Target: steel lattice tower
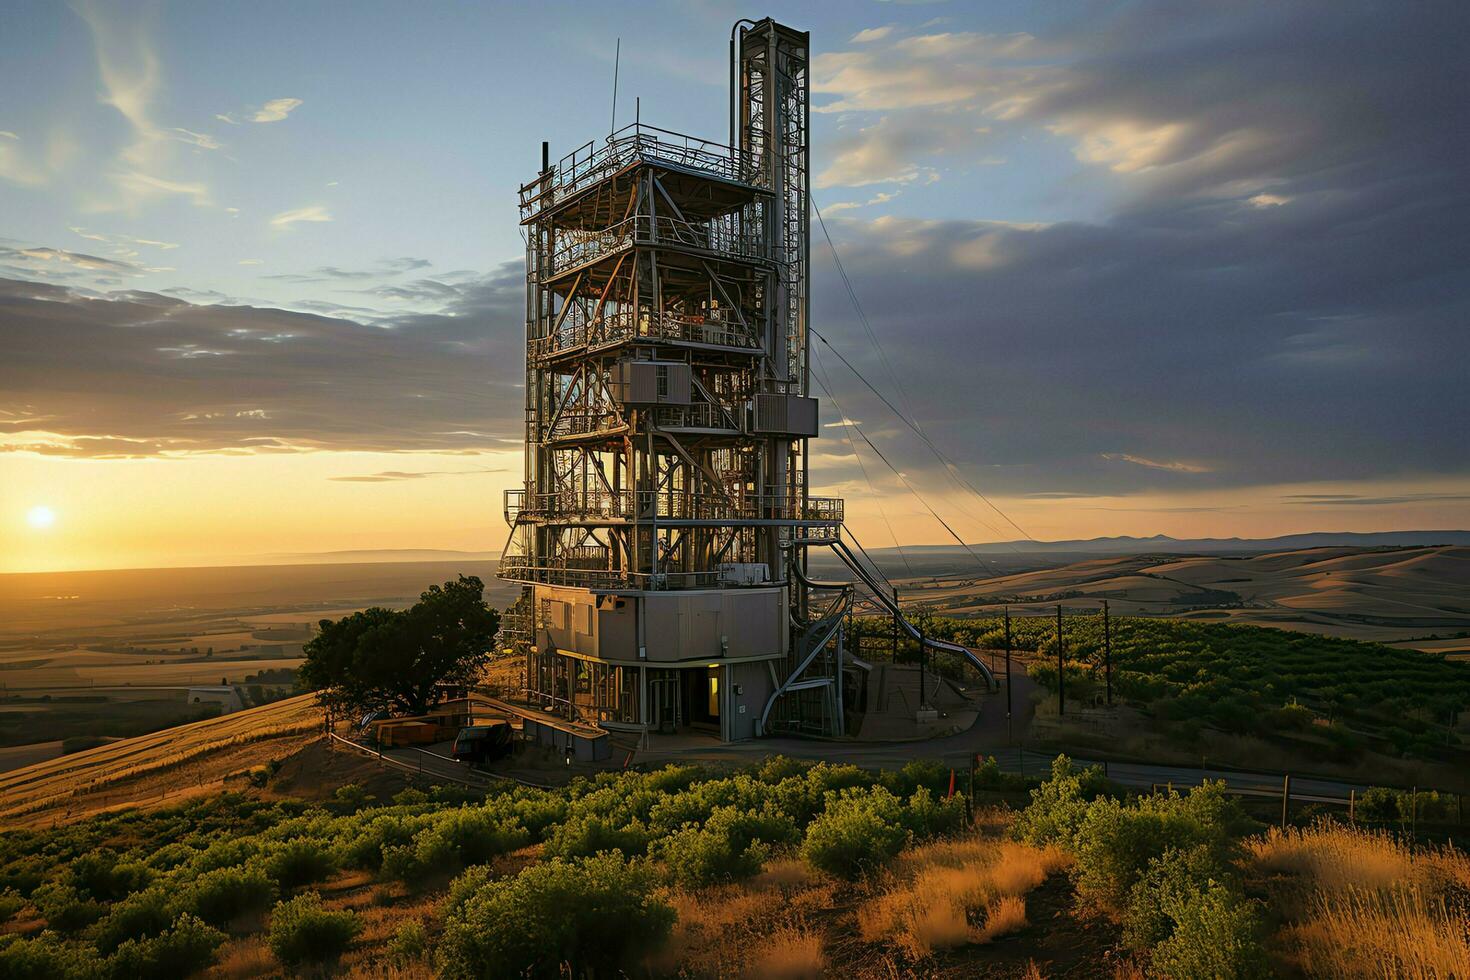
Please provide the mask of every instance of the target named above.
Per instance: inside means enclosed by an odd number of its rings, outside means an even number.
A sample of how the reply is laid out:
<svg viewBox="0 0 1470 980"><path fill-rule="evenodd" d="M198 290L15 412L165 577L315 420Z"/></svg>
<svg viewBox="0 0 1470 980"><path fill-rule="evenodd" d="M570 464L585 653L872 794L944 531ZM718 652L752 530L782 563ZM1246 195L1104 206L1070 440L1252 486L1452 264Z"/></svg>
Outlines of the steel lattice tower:
<svg viewBox="0 0 1470 980"><path fill-rule="evenodd" d="M507 617L502 640L527 656L527 698L571 718L633 728L716 727L727 740L777 729L842 731L841 624L847 593L825 604L813 598L804 574L805 539L840 533L843 501L807 494L808 440L817 434L817 404L808 393L809 223L808 35L766 20L739 24L732 36L730 137L720 144L636 123L579 148L552 165L543 144L543 170L519 192L527 241L525 487L506 493L505 515L512 528L499 574L524 586L522 599Z"/></svg>

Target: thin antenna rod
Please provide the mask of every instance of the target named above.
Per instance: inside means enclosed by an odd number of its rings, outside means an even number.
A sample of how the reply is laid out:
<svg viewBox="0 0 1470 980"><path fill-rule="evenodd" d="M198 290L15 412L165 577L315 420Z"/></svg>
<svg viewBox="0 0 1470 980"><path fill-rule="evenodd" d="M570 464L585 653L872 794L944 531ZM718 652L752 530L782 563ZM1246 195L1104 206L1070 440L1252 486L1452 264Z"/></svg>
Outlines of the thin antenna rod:
<svg viewBox="0 0 1470 980"><path fill-rule="evenodd" d="M620 37L616 41L615 56L615 64L610 131L610 136L616 132L616 117L618 84L620 63Z"/></svg>

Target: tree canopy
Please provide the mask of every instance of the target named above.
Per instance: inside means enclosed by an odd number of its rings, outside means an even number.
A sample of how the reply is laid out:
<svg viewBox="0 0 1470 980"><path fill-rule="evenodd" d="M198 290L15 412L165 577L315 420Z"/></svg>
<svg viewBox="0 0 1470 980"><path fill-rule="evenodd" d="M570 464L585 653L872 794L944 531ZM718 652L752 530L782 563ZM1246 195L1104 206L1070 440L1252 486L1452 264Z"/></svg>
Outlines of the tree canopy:
<svg viewBox="0 0 1470 980"><path fill-rule="evenodd" d="M335 706L350 710L368 710L386 707L407 715L421 714L440 700L441 684L471 683L489 653L500 615L483 601L484 583L477 577L460 576L457 580L429 588L411 608L399 611L375 606L336 620L321 620L319 634L303 647L306 659L297 673L302 682Z"/></svg>

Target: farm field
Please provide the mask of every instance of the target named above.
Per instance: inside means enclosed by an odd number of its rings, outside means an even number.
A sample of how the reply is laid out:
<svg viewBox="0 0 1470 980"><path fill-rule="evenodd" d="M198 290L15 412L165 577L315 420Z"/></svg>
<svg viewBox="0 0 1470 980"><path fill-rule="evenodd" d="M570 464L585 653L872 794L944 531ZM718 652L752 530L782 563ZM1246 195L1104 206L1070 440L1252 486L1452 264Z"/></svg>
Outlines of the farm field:
<svg viewBox="0 0 1470 980"><path fill-rule="evenodd" d="M158 801L220 787L228 776L297 750L302 740L315 734L322 724L314 695L302 695L218 718L211 718L55 758L0 774L0 825L14 827L72 819L91 812L132 803Z"/></svg>
<svg viewBox="0 0 1470 980"><path fill-rule="evenodd" d="M994 615L1008 606L1013 615L1049 615L1058 603L1075 612L1096 609L1107 599L1115 615L1161 616L1217 622L1260 625L1430 649L1444 649L1445 637L1460 635L1455 650L1470 647L1470 548L1457 546L1387 548L1318 548L1244 556L1155 554L1097 558L991 577L957 572L954 559L934 563L938 574L927 575L920 559L913 562L918 576L897 580L906 603L946 616ZM902 576L905 570L889 561L884 568L892 577Z"/></svg>
<svg viewBox="0 0 1470 980"><path fill-rule="evenodd" d="M482 575L495 591L510 592L493 580L494 561L457 561L166 569L0 575L0 746L18 747L29 741L56 741L76 736L125 737L198 718L202 713L185 699L189 686L249 685L247 703L288 692L305 643L313 635L319 619L342 617L371 604L398 608L411 604L426 587L464 573Z"/></svg>

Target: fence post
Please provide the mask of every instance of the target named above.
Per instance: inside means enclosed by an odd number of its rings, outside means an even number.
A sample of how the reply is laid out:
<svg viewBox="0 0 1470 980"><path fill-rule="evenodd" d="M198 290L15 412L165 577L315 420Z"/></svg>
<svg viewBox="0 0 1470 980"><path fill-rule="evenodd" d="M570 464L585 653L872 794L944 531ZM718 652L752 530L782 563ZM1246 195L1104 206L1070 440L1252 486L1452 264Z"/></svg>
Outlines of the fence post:
<svg viewBox="0 0 1470 980"><path fill-rule="evenodd" d="M1281 827L1282 831L1287 828L1289 814L1290 792L1290 784L1291 778L1289 772L1283 776L1282 804Z"/></svg>
<svg viewBox="0 0 1470 980"><path fill-rule="evenodd" d="M1411 841L1416 840L1417 830L1417 784L1411 788Z"/></svg>
<svg viewBox="0 0 1470 980"><path fill-rule="evenodd" d="M1355 825L1355 803L1356 791L1355 788L1350 789L1349 808L1349 814L1350 824Z"/></svg>

